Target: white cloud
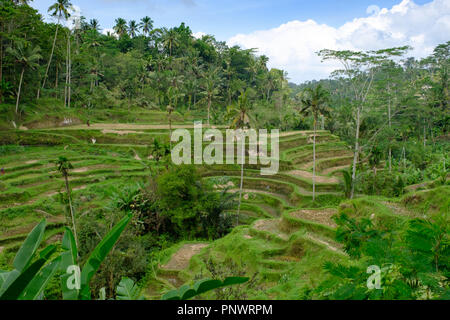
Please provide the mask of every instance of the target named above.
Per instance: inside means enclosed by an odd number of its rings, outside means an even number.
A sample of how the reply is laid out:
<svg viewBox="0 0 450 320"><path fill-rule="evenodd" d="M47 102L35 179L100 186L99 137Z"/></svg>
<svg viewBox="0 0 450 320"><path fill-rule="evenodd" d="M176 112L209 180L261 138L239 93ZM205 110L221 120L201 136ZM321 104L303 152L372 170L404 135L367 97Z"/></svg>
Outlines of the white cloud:
<svg viewBox="0 0 450 320"><path fill-rule="evenodd" d="M76 5L72 5L72 7L70 11L70 16L68 20L66 22L66 26L71 29L75 28L79 28L80 21L81 15L81 9L80 7Z"/></svg>
<svg viewBox="0 0 450 320"><path fill-rule="evenodd" d="M114 30L113 28L105 28L102 30L102 34L107 35L108 35L108 33L113 36L117 38L118 38L118 36Z"/></svg>
<svg viewBox="0 0 450 320"><path fill-rule="evenodd" d="M450 0L436 0L423 5L417 5L411 0L405 0L389 9L385 8L381 9L373 5L367 8L368 17L356 18L337 28L323 24L319 24L313 20L302 21L294 20L273 29L257 31L249 34L239 34L228 40L228 45L239 45L244 48L257 48L259 54L265 54L270 58L269 66L287 70L291 80L297 82L314 79L326 78L337 65L331 62L321 63L315 52L325 48L339 50L345 49L354 50L371 50L398 46L409 45L415 48L408 54L417 57L423 57L431 53L436 45L450 40Z"/></svg>
<svg viewBox="0 0 450 320"><path fill-rule="evenodd" d="M376 15L380 12L380 8L376 5L371 5L366 9L366 13L370 15Z"/></svg>
<svg viewBox="0 0 450 320"><path fill-rule="evenodd" d="M206 33L199 31L200 32L196 32L192 34L193 37L197 39L201 39L202 37L206 35Z"/></svg>

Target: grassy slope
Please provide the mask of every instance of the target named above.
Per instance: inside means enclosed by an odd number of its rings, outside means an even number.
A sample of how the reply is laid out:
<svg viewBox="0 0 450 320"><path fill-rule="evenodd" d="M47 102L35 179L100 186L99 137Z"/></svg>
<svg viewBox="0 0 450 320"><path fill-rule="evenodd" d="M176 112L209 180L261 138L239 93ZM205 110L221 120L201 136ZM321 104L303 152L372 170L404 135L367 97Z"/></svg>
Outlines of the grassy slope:
<svg viewBox="0 0 450 320"><path fill-rule="evenodd" d="M311 131L283 133L280 138L281 157L279 174L269 177L259 176L259 166L248 166L245 175L241 224L225 237L211 243L191 258L189 266L182 270L166 270L160 267L180 252L183 242L161 253L156 264L152 262L144 283L146 296L156 299L167 290L200 277L208 276L206 261L210 258L230 270L236 265L248 274L258 273L258 280L252 289L247 289L247 297L266 299L294 299L310 297L308 288L313 287L324 277L322 266L325 261L348 260L339 245L333 239L334 230L329 213L330 208L349 211L357 210L358 214L374 214L381 219L405 219L430 209L437 203L448 210L448 187L442 187L434 192L413 193L397 201L370 196L343 203L338 182L316 183L317 200L312 203L311 158ZM64 192L62 178L55 170L54 160L61 155L68 157L75 167L71 175L76 210L80 214L90 211L105 213L115 191L129 184L144 180L156 163L148 158L150 151L146 146L157 136L168 138L167 128L141 127L126 123L138 120L143 124L160 125L166 122L164 113L137 109L124 112L110 109L109 113L87 114L76 111L59 109L50 114L28 111L26 119L20 124L34 130L11 130L0 132L0 165L7 171L0 178L0 270L7 266L24 237L37 221L46 216L52 226L45 235L49 242L57 240L66 219L59 192ZM322 181L336 181L332 168L349 165L348 148L335 137L322 130L318 139L318 162L320 169L332 172ZM231 165L202 166L201 171L206 179L224 178L238 187L239 167ZM103 123L97 128L84 126L52 128L65 118L79 119L82 124L88 116L92 123ZM7 114L0 121L3 127L8 126ZM186 119L179 118L180 123Z"/></svg>

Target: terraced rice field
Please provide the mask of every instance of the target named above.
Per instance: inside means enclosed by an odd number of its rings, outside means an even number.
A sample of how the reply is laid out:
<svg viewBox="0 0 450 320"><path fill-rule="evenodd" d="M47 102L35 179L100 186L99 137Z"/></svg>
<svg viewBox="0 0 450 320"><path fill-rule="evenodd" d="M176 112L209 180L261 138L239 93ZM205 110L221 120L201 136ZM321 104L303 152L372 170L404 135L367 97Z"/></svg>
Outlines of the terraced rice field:
<svg viewBox="0 0 450 320"><path fill-rule="evenodd" d="M352 161L350 149L336 137L325 131L319 131L317 138L317 155L316 202L312 202L312 131L296 131L280 133L280 171L274 176L260 176L259 165L246 165L240 223L229 235L212 243L186 244L173 249L158 265L146 291L148 298L158 298L165 290L176 287L193 278L203 264L199 260L210 255L222 256L239 255L248 260L249 270L256 271L269 283L281 278L286 271L295 268L302 272L315 273L320 266L313 264L322 254L339 259L346 256L333 238L334 224L331 218L336 210L328 207L331 203L339 203L341 196L339 170L348 167ZM1 194L0 199L0 255L16 250L26 235L39 220L46 216L50 224L45 237L47 242L56 241L60 237L68 220L60 198L64 190L64 178L57 172L55 162L59 156L66 156L75 168L69 173L77 214L103 209L111 197L104 186L113 185L119 188L128 184L146 180L150 172L157 164L150 156L149 145L155 137L168 138L169 128L163 124L151 124L103 123L89 126L79 125L70 127L24 130L0 133L3 144L23 145L0 156L0 167L5 171L0 177ZM240 170L238 165L204 165L200 169L204 179L224 179L231 192L237 192L239 187ZM179 124L175 127L192 129L192 125ZM306 281L305 275L298 277ZM218 189L225 186L217 184Z"/></svg>

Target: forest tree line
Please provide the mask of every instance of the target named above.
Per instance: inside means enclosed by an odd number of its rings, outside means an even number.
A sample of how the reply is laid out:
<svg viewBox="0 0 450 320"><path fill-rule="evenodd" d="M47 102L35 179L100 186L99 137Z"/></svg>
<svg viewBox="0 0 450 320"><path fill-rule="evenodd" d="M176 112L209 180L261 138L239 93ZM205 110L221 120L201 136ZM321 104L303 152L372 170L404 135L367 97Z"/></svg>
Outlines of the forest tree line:
<svg viewBox="0 0 450 320"><path fill-rule="evenodd" d="M156 28L148 15L138 20L116 19L113 33L102 34L102 27L97 19L71 18L72 8L69 0L57 0L48 10L55 23L45 23L41 15L24 1L1 0L0 31L0 99L3 113L16 120L33 112L33 106L46 103L63 105L68 108L99 109L122 108L140 108L194 115L209 124L229 124L229 105L239 106L239 98L245 90L246 112L252 127L283 130L308 129L327 129L351 145L354 153L349 196L355 193L402 193L403 185L414 184L426 179L437 179L448 171L448 131L450 126L448 73L450 57L450 42L438 45L429 57L418 59L408 56L408 46L367 52L323 50L317 53L322 59L340 62L343 68L334 72L328 79L297 84L289 83L286 71L267 67L268 57L256 54L256 49L244 50L236 46L231 47L209 35L195 39L190 28L184 24L171 28ZM307 108L316 99L319 105ZM386 167L385 171L377 173L379 167ZM72 27L68 28L65 23L70 20Z"/></svg>

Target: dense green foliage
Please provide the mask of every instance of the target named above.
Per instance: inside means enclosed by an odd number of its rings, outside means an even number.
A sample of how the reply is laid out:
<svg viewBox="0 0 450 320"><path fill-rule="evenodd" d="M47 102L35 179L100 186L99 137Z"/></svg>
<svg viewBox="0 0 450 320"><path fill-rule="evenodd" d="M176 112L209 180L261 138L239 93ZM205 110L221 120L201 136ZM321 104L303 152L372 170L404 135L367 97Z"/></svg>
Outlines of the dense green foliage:
<svg viewBox="0 0 450 320"><path fill-rule="evenodd" d="M365 215L372 210L367 204L353 203L353 207L344 208L336 218L338 226L336 236L338 241L342 242L346 251L354 261L349 265L337 263L327 263L324 268L332 277L323 283L316 289L322 298L331 299L448 299L450 291L448 284L450 261L449 216L448 203L444 203L440 206L441 210L428 210L424 218L404 219L387 215ZM377 266L380 271L380 288L369 288L367 284L370 266ZM448 195L448 188L438 190Z"/></svg>
<svg viewBox="0 0 450 320"><path fill-rule="evenodd" d="M73 9L68 0L57 0L48 10L56 23L48 23L25 1L0 0L0 267L0 286L0 299L189 299L201 294L201 298L224 299L449 299L449 126L449 83L450 41L437 46L429 57L418 60L408 56L409 46L364 52L323 50L318 53L322 59L341 62L343 69L334 71L329 79L298 84L289 83L285 71L267 68L268 58L216 40L211 34L197 39L186 24L171 28L155 28L151 17L143 17L139 22L116 19L113 33L103 34L98 20L74 19L70 28L66 26ZM267 177L259 175L260 164L179 166L171 165L169 137L176 126L191 129L193 119L219 127L280 129L280 173ZM69 290L67 266L81 265L79 290ZM367 281L373 266L380 267L380 289L370 288ZM37 223L45 216L50 221Z"/></svg>
<svg viewBox="0 0 450 320"><path fill-rule="evenodd" d="M41 48L37 71L24 73L24 81L18 113L6 106L2 109L8 114L3 120L19 122L30 114L35 106L47 98L55 98L61 101L56 103L85 110L138 106L145 108L165 111L168 104L176 111L185 113L193 111L207 115L206 121L216 123L222 121L227 105L231 104L246 87L252 88L252 99L262 106L259 113L262 123L280 126L282 119L281 113L276 124L263 109L278 107L281 111L281 104L288 96L286 76L282 71L265 67L268 60L266 56L256 57L251 50L242 50L237 47L229 47L223 42L216 41L210 34L199 39L194 38L189 27L184 24L173 28L154 28L146 16L139 25L132 21L129 25L122 19L117 19L115 29L118 36L102 34L97 21L86 22L84 18L75 22L75 27L71 30L60 25L67 18L65 14L55 13L58 23L45 23L37 12L26 4L16 5L10 0L1 0L2 13L0 21L1 39L0 80L2 87L0 102L11 103L16 95L20 71L15 65L21 63L5 51L7 47L14 49L22 47ZM64 8L70 16L71 9L67 0ZM53 53L53 40L55 44Z"/></svg>

